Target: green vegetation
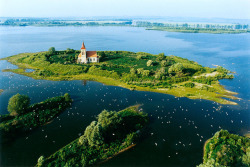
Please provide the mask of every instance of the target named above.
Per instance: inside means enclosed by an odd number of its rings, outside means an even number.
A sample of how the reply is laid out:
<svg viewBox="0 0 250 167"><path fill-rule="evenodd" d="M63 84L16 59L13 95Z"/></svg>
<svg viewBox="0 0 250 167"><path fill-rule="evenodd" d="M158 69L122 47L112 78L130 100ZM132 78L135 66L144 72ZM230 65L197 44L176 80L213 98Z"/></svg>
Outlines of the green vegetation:
<svg viewBox="0 0 250 167"><path fill-rule="evenodd" d="M10 115L14 116L21 115L28 111L28 108L30 104L30 98L28 96L24 95L17 94L13 96L9 99L8 110L10 113Z"/></svg>
<svg viewBox="0 0 250 167"><path fill-rule="evenodd" d="M77 57L80 52L72 49L68 49L65 51L54 51L53 55L49 50L48 52L30 53L25 53L5 58L4 59L20 67L17 69L11 69L5 70L32 77L36 79L59 80L80 80L84 79L96 81L111 85L124 87L133 90L137 90L150 91L170 94L181 97L187 97L195 99L205 99L215 101L224 104L237 104L226 99L238 99L232 95L237 94L226 90L219 84L218 80L225 78L233 78L233 75L228 75L231 72L222 67L212 68L204 67L195 62L176 56L166 56L162 53L158 55L153 55L148 53L138 52L138 53L122 51L98 51L98 54L101 58L100 63L81 64L77 64ZM33 72L25 72L26 68L36 70Z"/></svg>
<svg viewBox="0 0 250 167"><path fill-rule="evenodd" d="M116 154L120 152L133 146L138 139L140 130L145 126L148 121L148 117L147 114L138 111L138 106L133 106L118 112L103 110L97 117L97 121L93 121L84 131L84 135L62 148L47 158L41 156L38 160L37 166L41 167L44 166L48 167L61 166L81 166L86 167L103 161L110 158Z"/></svg>
<svg viewBox="0 0 250 167"><path fill-rule="evenodd" d="M228 29L224 29L208 28L194 28L178 27L151 27L153 28L148 28L145 30L152 30L165 31L174 32L191 33L205 33L220 34L224 33L231 34L248 33L250 32L250 30L242 30Z"/></svg>
<svg viewBox="0 0 250 167"><path fill-rule="evenodd" d="M229 166L242 167L246 167L250 166L250 139L246 137L236 135L232 134L225 130L220 130L222 131L217 132L214 136L205 143L204 150L203 164L199 165L199 167L224 167Z"/></svg>
<svg viewBox="0 0 250 167"><path fill-rule="evenodd" d="M20 133L25 132L27 132L52 120L59 114L72 104L72 100L67 92L64 96L55 97L51 98L39 103L33 104L29 106L30 101L28 96L17 94L10 98L9 102L8 109L10 112L10 114L2 115L0 115L0 131L3 138L7 140L9 138L16 136Z"/></svg>
<svg viewBox="0 0 250 167"><path fill-rule="evenodd" d="M0 95L3 91L3 89L0 89Z"/></svg>
<svg viewBox="0 0 250 167"><path fill-rule="evenodd" d="M215 34L228 33L232 34L241 33L250 33L249 24L229 24L207 23L182 23L166 22L162 23L158 22L140 21L130 19L126 19L96 20L97 19L91 20L57 20L42 18L10 18L12 19L7 19L0 23L0 26L121 26L140 27L144 27L148 30L155 30L175 32L194 33L217 33Z"/></svg>

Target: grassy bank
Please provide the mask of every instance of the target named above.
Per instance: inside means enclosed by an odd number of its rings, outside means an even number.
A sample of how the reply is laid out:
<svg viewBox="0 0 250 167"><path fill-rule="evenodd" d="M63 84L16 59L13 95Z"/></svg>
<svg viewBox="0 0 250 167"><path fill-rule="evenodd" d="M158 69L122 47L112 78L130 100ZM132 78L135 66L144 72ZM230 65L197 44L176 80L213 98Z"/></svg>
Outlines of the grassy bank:
<svg viewBox="0 0 250 167"><path fill-rule="evenodd" d="M102 163L107 160L120 153L127 150L127 149L132 148L137 141L140 130L145 126L148 121L147 114L138 111L138 106L133 106L118 112L114 111L107 111L105 110L100 113L97 118L97 121L93 121L84 131L84 135L80 137L64 147L59 150L50 156L46 158L42 156L38 159L37 166L44 166L48 167L57 166L82 166L84 167Z"/></svg>
<svg viewBox="0 0 250 167"><path fill-rule="evenodd" d="M2 71L8 72L12 72L34 78L35 79L41 79L58 81L63 80L90 80L100 82L109 85L124 87L132 90L147 91L169 94L179 97L186 97L192 99L204 99L214 101L223 104L231 104L235 105L237 103L227 100L230 99L238 99L232 95L237 93L227 91L224 87L219 84L219 79L228 78L233 78L233 75L228 75L230 72L222 67L212 68L204 67L195 62L175 56L165 56L164 54L154 55L148 53L138 52L138 53L122 51L99 51L98 53L101 58L101 63L83 64L79 64L75 63L79 51L69 51L58 51L54 54L50 54L47 52L29 53L25 53L5 58L4 59L18 66L18 69L7 69ZM35 71L27 73L25 69L34 69Z"/></svg>

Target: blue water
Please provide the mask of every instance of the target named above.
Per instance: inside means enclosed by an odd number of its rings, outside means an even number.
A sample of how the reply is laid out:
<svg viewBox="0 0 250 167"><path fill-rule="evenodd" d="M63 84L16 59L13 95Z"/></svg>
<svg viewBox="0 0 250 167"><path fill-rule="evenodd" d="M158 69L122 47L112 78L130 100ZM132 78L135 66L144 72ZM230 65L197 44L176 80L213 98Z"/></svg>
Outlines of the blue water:
<svg viewBox="0 0 250 167"><path fill-rule="evenodd" d="M136 52L141 51L156 54L163 52L167 55L175 55L193 60L205 66L220 65L236 73L234 80L224 80L220 81L228 90L238 92L236 96L241 98L237 106L222 105L206 100L192 100L185 98L176 98L170 95L149 92L133 91L118 87L104 85L100 83L89 81L55 81L35 80L31 78L7 72L0 72L0 88L5 90L0 96L0 113L7 113L7 106L9 98L17 93L29 95L33 104L49 97L57 96L68 92L74 100L73 106L58 117L52 123L37 129L29 134L21 136L9 143L1 146L1 153L0 166L31 166L35 164L39 156L43 155L47 156L78 137L89 123L104 109L113 110L119 110L135 104L143 104L142 109L150 115L150 122L148 128L149 135L133 149L123 153L101 166L194 166L202 162L202 148L205 141L221 128L226 129L231 132L243 135L249 131L250 127L249 118L249 80L250 34L208 34L178 33L158 31L147 31L143 28L123 27L0 27L0 58L24 52L35 52L47 50L53 45L58 51L69 48L80 49L83 39L88 50L123 50ZM0 69L17 68L5 61L0 61ZM219 112L215 109L221 106Z"/></svg>

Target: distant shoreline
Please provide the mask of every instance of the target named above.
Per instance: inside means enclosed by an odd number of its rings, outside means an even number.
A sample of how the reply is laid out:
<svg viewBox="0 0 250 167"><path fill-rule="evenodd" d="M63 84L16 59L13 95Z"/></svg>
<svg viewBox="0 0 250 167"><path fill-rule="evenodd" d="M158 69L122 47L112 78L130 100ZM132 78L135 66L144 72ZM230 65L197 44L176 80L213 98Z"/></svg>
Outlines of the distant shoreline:
<svg viewBox="0 0 250 167"><path fill-rule="evenodd" d="M247 24L243 24L213 23L198 23L188 22L190 23L184 22L161 22L145 21L141 21L129 19L107 20L50 20L35 18L31 19L8 19L0 24L0 26L15 26L24 27L28 26L41 27L53 27L57 26L61 27L70 26L78 27L95 26L95 27L102 26L111 26L134 27L141 27L147 30L167 31L171 32L192 33L200 33L223 34L230 34L249 33L250 30Z"/></svg>

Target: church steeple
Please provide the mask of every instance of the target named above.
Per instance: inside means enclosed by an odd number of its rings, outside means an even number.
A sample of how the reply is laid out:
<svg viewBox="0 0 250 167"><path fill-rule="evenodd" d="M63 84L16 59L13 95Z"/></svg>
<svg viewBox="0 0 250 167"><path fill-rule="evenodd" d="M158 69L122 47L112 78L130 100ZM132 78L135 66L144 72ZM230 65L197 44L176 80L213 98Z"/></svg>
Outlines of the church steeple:
<svg viewBox="0 0 250 167"><path fill-rule="evenodd" d="M85 49L86 50L84 43L83 41L81 49Z"/></svg>
<svg viewBox="0 0 250 167"><path fill-rule="evenodd" d="M86 49L84 43L85 42L82 43L81 52L82 56L86 59Z"/></svg>

